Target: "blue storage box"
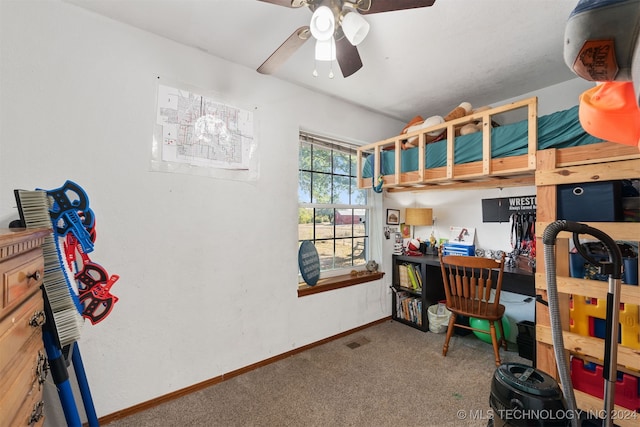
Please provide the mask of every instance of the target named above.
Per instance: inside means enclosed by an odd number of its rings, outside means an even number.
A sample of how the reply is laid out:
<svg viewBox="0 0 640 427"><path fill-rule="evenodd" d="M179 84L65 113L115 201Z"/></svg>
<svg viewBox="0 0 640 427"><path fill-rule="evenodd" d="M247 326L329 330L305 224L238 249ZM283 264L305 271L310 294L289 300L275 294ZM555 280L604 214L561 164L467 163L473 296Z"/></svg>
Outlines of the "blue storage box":
<svg viewBox="0 0 640 427"><path fill-rule="evenodd" d="M474 256L475 254L475 245L466 245L450 243L444 243L443 248L443 253L446 257L446 255L453 255Z"/></svg>
<svg viewBox="0 0 640 427"><path fill-rule="evenodd" d="M621 181L605 181L601 182L557 185L557 219L581 222L617 222L622 220L622 185Z"/></svg>

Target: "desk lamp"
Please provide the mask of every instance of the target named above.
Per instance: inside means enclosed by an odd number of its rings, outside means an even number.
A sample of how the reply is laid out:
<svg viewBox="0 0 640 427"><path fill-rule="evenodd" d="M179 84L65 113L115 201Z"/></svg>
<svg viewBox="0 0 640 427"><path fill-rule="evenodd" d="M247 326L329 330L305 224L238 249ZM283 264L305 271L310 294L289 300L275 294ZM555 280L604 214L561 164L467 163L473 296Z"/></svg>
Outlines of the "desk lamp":
<svg viewBox="0 0 640 427"><path fill-rule="evenodd" d="M415 226L425 226L433 224L433 210L430 208L406 208L405 215L405 224L413 226L413 236L415 239Z"/></svg>

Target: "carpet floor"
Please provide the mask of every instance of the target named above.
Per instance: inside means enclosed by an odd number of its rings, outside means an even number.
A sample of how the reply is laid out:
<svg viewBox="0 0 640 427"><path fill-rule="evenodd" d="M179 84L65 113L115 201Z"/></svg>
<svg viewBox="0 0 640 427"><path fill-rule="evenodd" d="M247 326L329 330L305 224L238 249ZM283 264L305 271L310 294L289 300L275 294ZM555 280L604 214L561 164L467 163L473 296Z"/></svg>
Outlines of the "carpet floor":
<svg viewBox="0 0 640 427"><path fill-rule="evenodd" d="M491 412L489 404L490 386L495 367L492 346L471 335L452 337L447 357L441 356L445 334L425 333L393 321L387 321L260 368L199 391L110 423L109 427L180 426L475 426L486 426ZM519 356L515 344L509 342L509 351L501 350L502 362L517 362L531 366L531 362Z"/></svg>

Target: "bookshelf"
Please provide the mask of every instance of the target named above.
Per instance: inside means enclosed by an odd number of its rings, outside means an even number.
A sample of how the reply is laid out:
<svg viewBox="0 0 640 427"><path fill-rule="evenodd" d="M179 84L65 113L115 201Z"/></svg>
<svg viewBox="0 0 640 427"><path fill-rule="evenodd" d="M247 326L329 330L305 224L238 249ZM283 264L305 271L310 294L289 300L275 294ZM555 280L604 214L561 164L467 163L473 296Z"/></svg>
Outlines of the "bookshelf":
<svg viewBox="0 0 640 427"><path fill-rule="evenodd" d="M425 332L429 330L427 311L428 307L445 298L442 278L438 262L434 262L434 256L415 256L393 255L392 288L392 319Z"/></svg>

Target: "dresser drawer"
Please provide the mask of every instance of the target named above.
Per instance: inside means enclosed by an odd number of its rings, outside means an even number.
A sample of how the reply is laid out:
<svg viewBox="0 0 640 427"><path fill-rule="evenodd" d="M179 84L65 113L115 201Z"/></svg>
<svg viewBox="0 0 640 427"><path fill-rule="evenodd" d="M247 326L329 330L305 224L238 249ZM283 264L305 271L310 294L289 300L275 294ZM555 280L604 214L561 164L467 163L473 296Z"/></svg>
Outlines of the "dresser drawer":
<svg viewBox="0 0 640 427"><path fill-rule="evenodd" d="M44 274L44 264L42 247L46 238L52 234L50 229L0 229L0 426L30 425L43 426L43 417L37 420L37 410L33 422L31 417L35 405L42 401L43 387L47 372L47 362L42 339L42 324L45 320L41 287Z"/></svg>
<svg viewBox="0 0 640 427"><path fill-rule="evenodd" d="M46 363L46 358L41 339L37 336L34 336L25 347L17 352L24 357L16 359L16 363L2 373L2 381L0 384L0 422L5 416L7 420L13 420L18 410L27 397L34 395L42 395L42 385L40 378L44 381L46 372L44 370Z"/></svg>
<svg viewBox="0 0 640 427"><path fill-rule="evenodd" d="M41 248L37 248L6 260L0 264L0 271L2 271L2 285L0 289L0 319L7 315L12 309L16 307L39 289L44 275L44 262Z"/></svg>
<svg viewBox="0 0 640 427"><path fill-rule="evenodd" d="M41 326L45 319L42 297L40 293L36 293L23 304L10 314L0 321L0 378L4 378L4 369L11 369L16 359L24 357L24 353L18 350L23 349L31 339L42 340L42 330Z"/></svg>
<svg viewBox="0 0 640 427"><path fill-rule="evenodd" d="M10 425L16 427L24 426L35 427L42 426L44 423L44 404L42 391L39 391L34 388L32 393L28 395L17 412L13 420Z"/></svg>

